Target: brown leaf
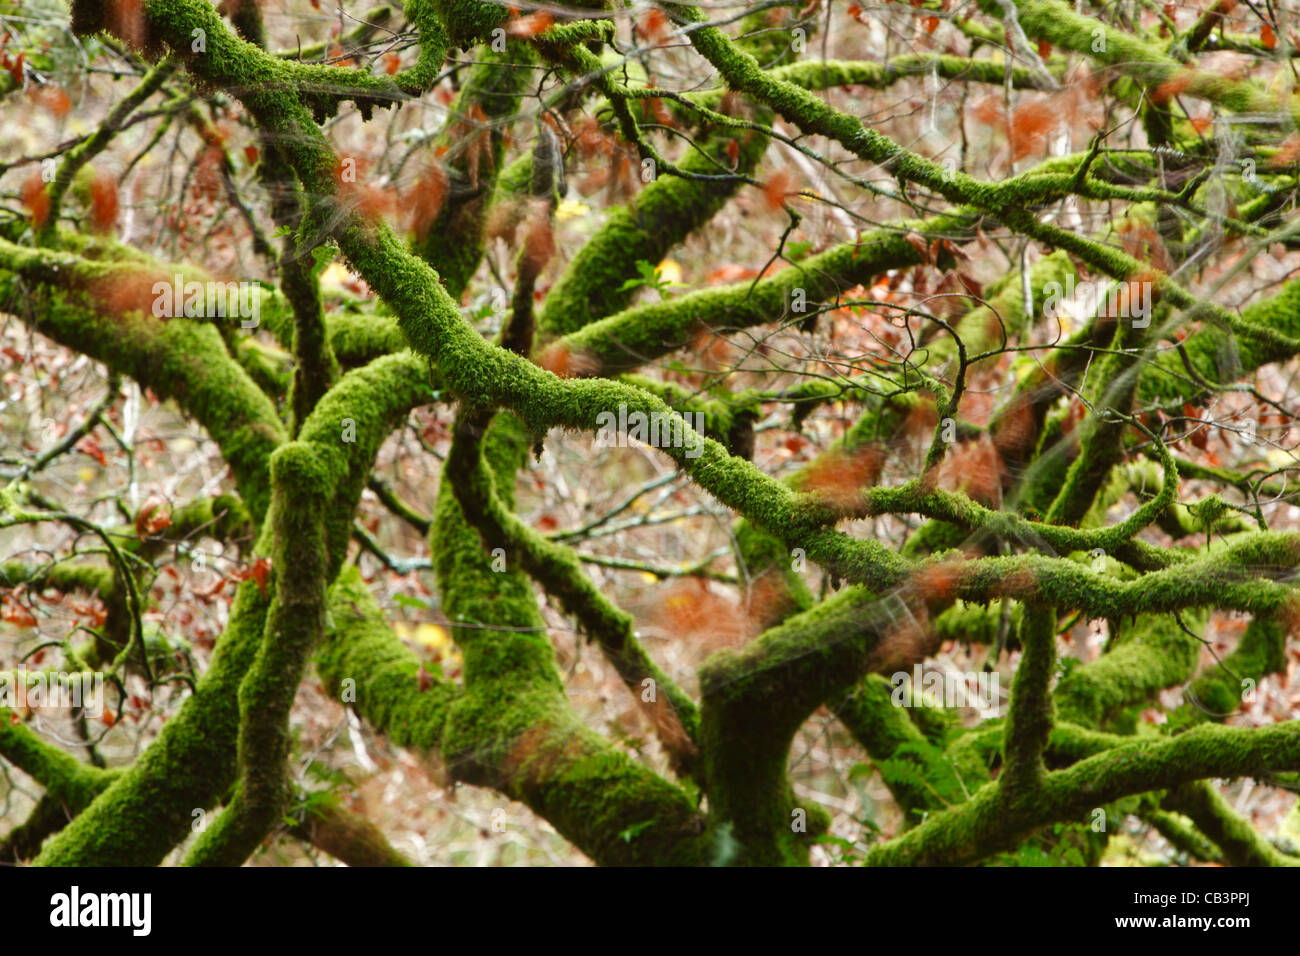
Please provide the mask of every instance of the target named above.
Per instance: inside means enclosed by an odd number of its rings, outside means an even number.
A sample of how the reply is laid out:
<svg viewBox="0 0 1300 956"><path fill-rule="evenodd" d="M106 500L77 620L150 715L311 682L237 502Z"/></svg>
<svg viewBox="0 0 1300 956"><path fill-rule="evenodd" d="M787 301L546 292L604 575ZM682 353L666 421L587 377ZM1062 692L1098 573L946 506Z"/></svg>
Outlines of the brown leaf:
<svg viewBox="0 0 1300 956"><path fill-rule="evenodd" d="M106 466L107 462L105 454L96 437L92 434L87 434L77 441L74 446L75 450L79 451L93 458L102 466Z"/></svg>
<svg viewBox="0 0 1300 956"><path fill-rule="evenodd" d="M930 248L924 237L914 231L910 231L902 237L913 247L921 258L926 262L930 262Z"/></svg>
<svg viewBox="0 0 1300 956"><path fill-rule="evenodd" d="M154 535L170 526L172 522L169 507L165 500L157 496L150 496L141 507L136 516L134 524L137 537L141 540Z"/></svg>

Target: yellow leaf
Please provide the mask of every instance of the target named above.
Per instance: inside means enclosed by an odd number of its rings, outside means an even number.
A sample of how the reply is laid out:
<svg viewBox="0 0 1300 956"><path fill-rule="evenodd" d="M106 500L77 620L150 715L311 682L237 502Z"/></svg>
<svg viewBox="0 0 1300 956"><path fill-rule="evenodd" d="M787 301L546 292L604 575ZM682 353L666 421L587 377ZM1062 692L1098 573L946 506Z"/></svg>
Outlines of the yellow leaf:
<svg viewBox="0 0 1300 956"><path fill-rule="evenodd" d="M583 203L574 200L564 199L556 206L555 216L557 221L561 222L580 217L590 212L591 208Z"/></svg>
<svg viewBox="0 0 1300 956"><path fill-rule="evenodd" d="M320 277L321 285L336 287L341 287L347 282L351 281L351 275L345 266L336 261L329 264Z"/></svg>
<svg viewBox="0 0 1300 956"><path fill-rule="evenodd" d="M658 265L658 269L661 279L669 283L676 284L681 284L682 274L681 266L675 261L671 259L665 259Z"/></svg>

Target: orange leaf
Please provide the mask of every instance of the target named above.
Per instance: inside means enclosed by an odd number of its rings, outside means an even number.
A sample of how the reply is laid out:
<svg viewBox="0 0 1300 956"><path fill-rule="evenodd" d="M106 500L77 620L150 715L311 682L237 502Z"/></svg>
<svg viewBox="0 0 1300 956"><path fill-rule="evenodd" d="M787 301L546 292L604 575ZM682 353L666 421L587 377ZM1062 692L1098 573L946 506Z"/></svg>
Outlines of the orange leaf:
<svg viewBox="0 0 1300 956"><path fill-rule="evenodd" d="M548 29L553 24L554 19L550 13L545 11L538 11L529 15L509 21L506 27L506 32L512 36L522 38L532 37Z"/></svg>
<svg viewBox="0 0 1300 956"><path fill-rule="evenodd" d="M557 341L543 350L537 359L537 364L542 368L561 378L587 377L599 373L601 362L593 357L580 352L573 352L565 344Z"/></svg>
<svg viewBox="0 0 1300 956"><path fill-rule="evenodd" d="M106 466L107 462L106 457L98 441L93 434L87 434L77 441L74 448L82 453L94 458L101 466Z"/></svg>
<svg viewBox="0 0 1300 956"><path fill-rule="evenodd" d="M924 237L914 231L910 231L902 237L914 248L923 261L927 262L931 262L930 248Z"/></svg>
<svg viewBox="0 0 1300 956"><path fill-rule="evenodd" d="M50 200L40 172L33 172L24 182L21 192L23 205L31 212L33 228L39 229L43 227L49 215L50 207Z"/></svg>
<svg viewBox="0 0 1300 956"><path fill-rule="evenodd" d="M1261 30L1260 39L1265 48L1269 50L1275 49L1277 45L1277 38L1275 32L1268 23L1263 23Z"/></svg>
<svg viewBox="0 0 1300 956"><path fill-rule="evenodd" d="M142 268L138 271L120 272L97 277L87 283L86 291L105 312L115 316L120 316L133 312L140 311L147 315L152 315L154 303L157 297L153 291L154 285L161 280L171 284L172 277L164 275L156 269Z"/></svg>
<svg viewBox="0 0 1300 956"><path fill-rule="evenodd" d="M948 452L938 470L937 476L934 472L927 473L925 480L947 490L963 492L974 501L987 507L996 509L1001 506L1002 479L1007 469L994 441L985 434L977 440L960 442Z"/></svg>
<svg viewBox="0 0 1300 956"><path fill-rule="evenodd" d="M449 178L441 163L434 159L429 162L423 174L417 181L406 197L411 223L411 227L417 240L422 242L436 221L443 205L449 188Z"/></svg>
<svg viewBox="0 0 1300 956"><path fill-rule="evenodd" d="M1062 119L1059 107L1048 100L1024 103L1013 111L1009 125L1009 133L1012 157L1018 160L1034 152L1041 151L1045 143L1046 137L1056 129Z"/></svg>
<svg viewBox="0 0 1300 956"><path fill-rule="evenodd" d="M866 445L850 451L837 447L823 454L805 469L802 480L803 489L821 499L824 503L838 511L848 512L856 510L862 504L862 492L876 483L885 462L885 451L877 445Z"/></svg>
<svg viewBox="0 0 1300 956"><path fill-rule="evenodd" d="M1158 85L1151 95L1151 101L1158 106L1166 106L1172 98L1186 91L1191 85L1195 78L1195 73L1190 70L1183 70L1165 83Z"/></svg>
<svg viewBox="0 0 1300 956"><path fill-rule="evenodd" d="M943 558L937 562L924 564L917 568L910 576L910 582L921 598L927 601L946 601L954 596L957 588L961 582L964 559L960 557Z"/></svg>
<svg viewBox="0 0 1300 956"><path fill-rule="evenodd" d="M354 189L353 197L358 213L365 219L371 222L375 222L396 212L398 203L396 197L390 192L381 186L372 184L365 184Z"/></svg>
<svg viewBox="0 0 1300 956"><path fill-rule="evenodd" d="M99 606L87 604L73 604L72 609L76 614L90 618L91 627L97 627L101 626L106 622L107 616L106 610Z"/></svg>
<svg viewBox="0 0 1300 956"><path fill-rule="evenodd" d="M1270 168L1278 168L1291 165L1300 159L1300 134L1293 132L1282 141L1277 151L1267 164Z"/></svg>
<svg viewBox="0 0 1300 956"><path fill-rule="evenodd" d="M9 623L24 627L33 627L37 625L37 620L31 613L21 606L15 603L6 607L4 611L0 614L0 618Z"/></svg>
<svg viewBox="0 0 1300 956"><path fill-rule="evenodd" d="M667 14L661 9L657 7L651 7L643 16L637 25L636 32L642 36L653 42L662 42L669 35L671 27Z"/></svg>
<svg viewBox="0 0 1300 956"><path fill-rule="evenodd" d="M702 579L673 582L657 592L652 617L657 626L676 637L687 639L700 646L700 650L711 650L723 646L737 644L746 637L750 629L748 617L742 608L714 591Z"/></svg>
<svg viewBox="0 0 1300 956"><path fill-rule="evenodd" d="M116 180L112 175L106 172L100 172L95 175L90 187L91 202L90 219L94 230L100 233L107 233L112 231L116 224L119 210L118 190Z"/></svg>
<svg viewBox="0 0 1300 956"><path fill-rule="evenodd" d="M271 567L271 561L267 558L258 558L253 564L251 570L251 574L261 593L264 599L267 595L266 585L269 579L269 575Z"/></svg>
<svg viewBox="0 0 1300 956"><path fill-rule="evenodd" d="M1003 115L1003 107L1000 97L990 93L976 102L971 109L972 117L981 124L988 126L994 126L1001 122Z"/></svg>
<svg viewBox="0 0 1300 956"><path fill-rule="evenodd" d="M65 117L70 111L72 106L70 96L59 86L52 83L32 89L32 99L58 119Z"/></svg>
<svg viewBox="0 0 1300 956"><path fill-rule="evenodd" d="M154 535L170 526L172 522L169 508L164 500L156 496L151 496L141 507L135 519L135 530L138 538L142 540Z"/></svg>
<svg viewBox="0 0 1300 956"><path fill-rule="evenodd" d="M706 282L711 285L736 282L753 278L758 275L757 270L734 263L725 263L709 273L706 278Z"/></svg>

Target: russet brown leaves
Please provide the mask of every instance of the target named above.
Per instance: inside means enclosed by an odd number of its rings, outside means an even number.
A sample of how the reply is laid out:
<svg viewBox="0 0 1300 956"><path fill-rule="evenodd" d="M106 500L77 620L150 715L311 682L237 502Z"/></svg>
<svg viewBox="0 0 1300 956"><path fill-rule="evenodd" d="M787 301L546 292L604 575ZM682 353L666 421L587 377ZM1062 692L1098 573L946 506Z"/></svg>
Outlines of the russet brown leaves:
<svg viewBox="0 0 1300 956"><path fill-rule="evenodd" d="M405 202L410 220L410 227L417 241L424 242L438 217L448 194L450 182L449 176L441 163L435 158L429 160L421 174L406 193Z"/></svg>
<svg viewBox="0 0 1300 956"><path fill-rule="evenodd" d="M540 10L531 14L510 19L507 23L505 28L507 35L518 38L531 38L550 28L554 22L553 16L548 11Z"/></svg>
<svg viewBox="0 0 1300 956"><path fill-rule="evenodd" d="M1266 165L1273 169L1280 169L1295 164L1300 158L1300 133L1292 132L1283 140L1276 151L1269 159Z"/></svg>
<svg viewBox="0 0 1300 956"><path fill-rule="evenodd" d="M937 482L940 488L963 492L973 500L989 508L996 509L1000 507L1002 498L1002 480L1005 473L1005 466L1001 455L990 438L984 434L977 440L957 443L946 455L940 467Z"/></svg>
<svg viewBox="0 0 1300 956"><path fill-rule="evenodd" d="M639 170L640 160L635 148L607 132L594 117L586 116L573 125L573 148L587 171L576 179L577 190L584 195L590 195L605 187L609 202L616 202L635 194L640 185Z"/></svg>
<svg viewBox="0 0 1300 956"><path fill-rule="evenodd" d="M1185 69L1176 74L1173 78L1157 86L1151 93L1151 102L1157 106L1164 107L1168 106L1171 100L1185 92L1197 78L1195 72L1189 69Z"/></svg>
<svg viewBox="0 0 1300 956"><path fill-rule="evenodd" d="M1118 228L1121 237L1122 247L1127 254L1145 262L1162 273L1167 273L1173 270L1175 266L1162 238L1151 224L1126 219ZM1150 280L1151 276L1133 276L1134 281Z"/></svg>
<svg viewBox="0 0 1300 956"><path fill-rule="evenodd" d="M30 214L32 224L34 228L39 229L45 225L50 213L50 200L42 174L38 171L30 174L25 180L21 189L21 196L22 202Z"/></svg>
<svg viewBox="0 0 1300 956"><path fill-rule="evenodd" d="M166 501L158 496L150 496L139 509L135 518L134 525L137 537L141 540L151 537L166 529L172 524L171 511Z"/></svg>
<svg viewBox="0 0 1300 956"><path fill-rule="evenodd" d="M43 85L30 88L28 96L37 108L48 112L57 119L63 119L68 115L72 107L71 99L68 94L60 85L48 83Z"/></svg>
<svg viewBox="0 0 1300 956"><path fill-rule="evenodd" d="M1034 94L1022 97L1008 112L1002 94L989 94L974 103L970 112L980 124L1005 130L1012 161L1045 155L1050 139L1064 129L1080 127L1098 129L1103 120L1097 109L1096 97L1099 85L1092 73L1075 71L1061 91L1050 94Z"/></svg>
<svg viewBox="0 0 1300 956"><path fill-rule="evenodd" d="M238 581L253 580L264 599L267 595L267 585L270 579L272 564L271 559L266 557L257 557L248 565L232 572L231 577Z"/></svg>
<svg viewBox="0 0 1300 956"><path fill-rule="evenodd" d="M915 600L900 606L897 612L892 613L877 643L868 656L866 670L875 673L888 673L908 669L916 662L924 659L938 649L939 639L929 624L928 614L923 601Z"/></svg>
<svg viewBox="0 0 1300 956"><path fill-rule="evenodd" d="M561 341L557 341L545 348L536 359L537 365L561 378L578 378L598 374L602 365L597 358L571 349Z"/></svg>
<svg viewBox="0 0 1300 956"><path fill-rule="evenodd" d="M116 177L105 171L99 171L94 176L90 185L90 220L93 230L100 233L111 233L115 228L119 211L118 187Z"/></svg>
<svg viewBox="0 0 1300 956"><path fill-rule="evenodd" d="M835 448L823 454L806 468L801 479L802 488L836 511L844 514L855 513L862 508L863 492L876 484L886 459L885 448L875 444L868 444L849 450Z"/></svg>
<svg viewBox="0 0 1300 956"><path fill-rule="evenodd" d="M696 653L705 654L742 643L752 632L751 622L744 607L718 593L704 579L695 578L672 582L656 592L654 606L649 615L654 626L687 643Z"/></svg>
<svg viewBox="0 0 1300 956"><path fill-rule="evenodd" d="M660 44L667 40L671 32L671 23L666 13L658 7L652 7L641 16L635 27L636 35L652 44Z"/></svg>
<svg viewBox="0 0 1300 956"><path fill-rule="evenodd" d="M173 276L155 268L142 267L116 270L109 274L95 277L84 283L84 290L98 307L107 315L118 318L137 312L152 316L156 294L153 290L156 283L165 282L170 286L173 281Z"/></svg>
<svg viewBox="0 0 1300 956"><path fill-rule="evenodd" d="M763 191L767 206L773 210L779 210L784 207L787 197L793 193L797 192L796 182L792 173L786 169L776 171L764 184Z"/></svg>
<svg viewBox="0 0 1300 956"><path fill-rule="evenodd" d="M909 583L913 591L925 602L940 603L948 602L955 598L962 579L965 563L965 558L956 555L937 561L930 561L920 566L909 576Z"/></svg>
<svg viewBox="0 0 1300 956"><path fill-rule="evenodd" d="M16 594L12 597L8 592L0 594L0 620L21 627L35 627L38 622L36 617L24 606L18 600Z"/></svg>

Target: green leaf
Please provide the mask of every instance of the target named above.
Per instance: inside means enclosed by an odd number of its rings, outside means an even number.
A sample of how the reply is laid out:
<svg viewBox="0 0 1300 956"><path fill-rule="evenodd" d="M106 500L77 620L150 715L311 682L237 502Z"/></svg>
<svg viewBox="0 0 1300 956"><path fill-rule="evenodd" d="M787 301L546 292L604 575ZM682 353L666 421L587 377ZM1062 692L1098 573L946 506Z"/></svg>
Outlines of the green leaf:
<svg viewBox="0 0 1300 956"><path fill-rule="evenodd" d="M813 242L802 240L786 242L785 248L787 257L793 261L798 261L808 256L811 252L814 246Z"/></svg>
<svg viewBox="0 0 1300 956"><path fill-rule="evenodd" d="M650 820L632 825L620 832L619 836L626 842L629 843L637 836L654 825L656 821Z"/></svg>

